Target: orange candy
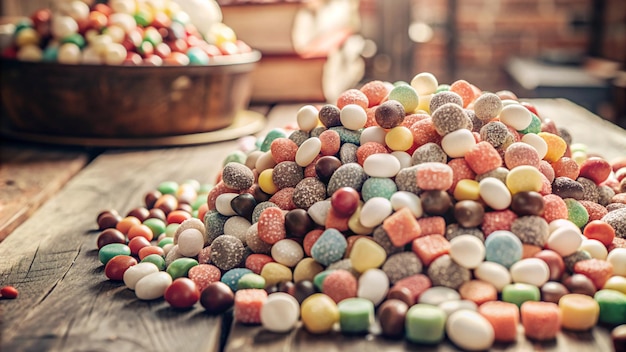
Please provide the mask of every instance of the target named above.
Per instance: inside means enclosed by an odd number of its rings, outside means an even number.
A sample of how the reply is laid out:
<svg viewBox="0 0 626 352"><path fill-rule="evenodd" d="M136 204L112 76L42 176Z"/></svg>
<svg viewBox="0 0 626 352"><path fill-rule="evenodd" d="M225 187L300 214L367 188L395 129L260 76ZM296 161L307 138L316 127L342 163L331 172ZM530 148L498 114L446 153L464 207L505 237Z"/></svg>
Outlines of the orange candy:
<svg viewBox="0 0 626 352"><path fill-rule="evenodd" d="M494 337L496 341L503 342L512 342L516 340L517 336L517 327L519 323L519 309L516 304L502 301L488 301L478 307L478 312L488 320L494 329Z"/></svg>
<svg viewBox="0 0 626 352"><path fill-rule="evenodd" d="M408 207L405 207L395 212L384 220L382 226L394 246L403 246L409 243L414 239L421 236L421 227Z"/></svg>
<svg viewBox="0 0 626 352"><path fill-rule="evenodd" d="M388 89L384 82L379 80L374 80L368 82L363 85L360 89L368 99L368 107L372 107L377 105L381 103L385 98L388 94Z"/></svg>
<svg viewBox="0 0 626 352"><path fill-rule="evenodd" d="M565 154L567 147L566 142L558 135L547 132L541 132L536 134L543 139L547 143L548 149L544 159L549 162L555 162Z"/></svg>
<svg viewBox="0 0 626 352"><path fill-rule="evenodd" d="M450 247L449 241L443 235L429 235L415 238L412 244L412 250L420 259L424 265L428 266L433 261L440 256L449 253Z"/></svg>
<svg viewBox="0 0 626 352"><path fill-rule="evenodd" d="M583 235L590 239L595 239L599 241L606 246L611 245L615 236L615 231L613 227L609 224L601 220L593 220L588 223L585 227L583 231Z"/></svg>
<svg viewBox="0 0 626 352"><path fill-rule="evenodd" d="M471 301L475 303L479 306L487 302L492 301L497 301L498 297L498 293L496 287L492 284L488 282L480 280L471 280L462 284L458 289L462 299Z"/></svg>
<svg viewBox="0 0 626 352"><path fill-rule="evenodd" d="M298 145L293 141L288 138L277 138L273 140L270 146L270 151L273 159L278 163L285 161L295 161L296 153L298 149Z"/></svg>
<svg viewBox="0 0 626 352"><path fill-rule="evenodd" d="M499 153L489 142L481 141L473 146L464 156L466 161L471 169L477 174L481 174L486 173L495 169L498 167L502 166L502 159Z"/></svg>
<svg viewBox="0 0 626 352"><path fill-rule="evenodd" d="M601 289L609 278L613 275L613 267L611 263L607 261L593 258L579 261L574 265L573 272L585 275L592 281L597 290Z"/></svg>
<svg viewBox="0 0 626 352"><path fill-rule="evenodd" d="M475 98L475 91L473 86L468 82L464 80L458 80L453 82L450 87L450 91L454 92L460 95L463 100L463 107L467 107Z"/></svg>
<svg viewBox="0 0 626 352"><path fill-rule="evenodd" d="M123 233L123 234L127 235L131 227L142 224L141 223L141 221L137 218L133 216L127 216L119 221L116 226L116 229Z"/></svg>
<svg viewBox="0 0 626 352"><path fill-rule="evenodd" d="M529 338L537 340L549 340L554 339L561 328L561 312L557 304L550 302L526 301L520 306L521 320L525 330L525 335Z"/></svg>
<svg viewBox="0 0 626 352"><path fill-rule="evenodd" d="M580 173L580 169L577 163L573 159L566 157L562 157L556 161L551 163L553 169L556 177L566 177L571 179L576 180Z"/></svg>
<svg viewBox="0 0 626 352"><path fill-rule="evenodd" d="M429 217L425 217L417 219L417 221L421 229L421 236L432 235L436 234L439 235L445 235L446 226L445 219L440 216L431 216Z"/></svg>
<svg viewBox="0 0 626 352"><path fill-rule="evenodd" d="M341 93L339 97L338 97L336 106L341 110L345 106L349 104L355 104L360 106L364 109L367 109L369 106L369 102L368 98L365 93L360 90L356 89L349 89Z"/></svg>

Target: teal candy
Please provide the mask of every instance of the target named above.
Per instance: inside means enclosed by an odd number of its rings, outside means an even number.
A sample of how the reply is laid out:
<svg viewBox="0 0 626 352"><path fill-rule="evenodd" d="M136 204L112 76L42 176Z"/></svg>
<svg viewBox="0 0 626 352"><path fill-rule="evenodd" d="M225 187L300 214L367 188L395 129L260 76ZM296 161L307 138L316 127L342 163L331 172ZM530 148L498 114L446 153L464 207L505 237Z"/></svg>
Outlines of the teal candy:
<svg viewBox="0 0 626 352"><path fill-rule="evenodd" d="M240 278L237 282L237 289L265 289L266 280L260 275L253 273L247 273L240 277Z"/></svg>
<svg viewBox="0 0 626 352"><path fill-rule="evenodd" d="M104 246L99 250L98 254L100 262L105 265L114 257L118 255L131 255L131 250L127 245L120 243L112 243Z"/></svg>
<svg viewBox="0 0 626 352"><path fill-rule="evenodd" d="M253 273L252 270L245 268L235 268L228 271L223 274L220 281L228 285L233 292L237 291L238 287L238 283L241 278L245 275Z"/></svg>
<svg viewBox="0 0 626 352"><path fill-rule="evenodd" d="M519 308L525 301L540 301L540 291L538 287L533 285L522 283L515 283L513 284L509 284L504 287L502 291L502 301L516 304Z"/></svg>
<svg viewBox="0 0 626 352"><path fill-rule="evenodd" d="M340 330L344 333L367 333L374 319L374 306L372 302L364 298L347 298L338 303Z"/></svg>
<svg viewBox="0 0 626 352"><path fill-rule="evenodd" d="M343 234L335 228L330 228L325 230L312 247L311 250L311 257L321 264L327 266L342 259L347 248L347 242Z"/></svg>
<svg viewBox="0 0 626 352"><path fill-rule="evenodd" d="M419 98L417 93L415 89L411 86L407 84L403 84L395 86L390 92L388 96L388 100L395 100L399 102L403 106L406 113L412 113L417 107L419 103Z"/></svg>
<svg viewBox="0 0 626 352"><path fill-rule="evenodd" d="M149 218L144 221L143 224L150 228L154 236L154 238L156 238L163 233L165 233L166 228L166 224L163 220L156 218Z"/></svg>
<svg viewBox="0 0 626 352"><path fill-rule="evenodd" d="M177 191L179 186L177 182L175 181L163 181L157 186L157 190L163 194L175 194Z"/></svg>
<svg viewBox="0 0 626 352"><path fill-rule="evenodd" d="M322 291L323 285L323 283L325 279L334 269L329 269L331 270L325 270L315 275L313 281L314 286L316 287L318 291Z"/></svg>
<svg viewBox="0 0 626 352"><path fill-rule="evenodd" d="M523 250L522 242L516 235L509 231L503 230L498 230L488 235L485 241L485 250L486 248L485 260L498 263L508 268L514 263L518 261L522 258Z"/></svg>
<svg viewBox="0 0 626 352"><path fill-rule="evenodd" d="M530 124L526 129L518 131L522 134L534 133L536 134L541 132L541 121L538 116L532 113L531 112L532 119Z"/></svg>
<svg viewBox="0 0 626 352"><path fill-rule="evenodd" d="M207 65L209 62L209 56L201 49L197 47L192 47L187 50L186 55L188 56L190 65Z"/></svg>
<svg viewBox="0 0 626 352"><path fill-rule="evenodd" d="M406 314L405 323L406 338L411 342L429 344L436 344L442 341L444 337L446 317L447 318L445 311L436 306L420 303L410 307Z"/></svg>
<svg viewBox="0 0 626 352"><path fill-rule="evenodd" d="M58 46L56 45L48 45L44 50L42 56L42 61L47 62L53 62L57 61L58 53Z"/></svg>
<svg viewBox="0 0 626 352"><path fill-rule="evenodd" d="M281 129L272 129L267 133L260 146L260 150L264 152L266 152L270 150L271 143L276 139L278 138L282 138L286 137L286 133Z"/></svg>
<svg viewBox="0 0 626 352"><path fill-rule="evenodd" d="M610 289L601 289L594 294L594 298L598 303L600 310L598 320L602 323L613 325L617 325L626 324L626 294L616 290Z"/></svg>
<svg viewBox="0 0 626 352"><path fill-rule="evenodd" d="M574 223L577 227L582 228L586 225L589 220L589 215L585 207L576 200L571 198L565 198L564 201L567 207L568 213L568 220Z"/></svg>
<svg viewBox="0 0 626 352"><path fill-rule="evenodd" d="M150 254L142 259L141 262L149 262L155 264L159 269L161 271L165 270L166 266L166 264L165 260L161 255L157 254Z"/></svg>
<svg viewBox="0 0 626 352"><path fill-rule="evenodd" d="M247 157L246 155L243 151L237 150L228 154L222 163L222 167L224 166L230 162L236 162L244 165Z"/></svg>
<svg viewBox="0 0 626 352"><path fill-rule="evenodd" d="M186 277L190 268L199 265L198 261L192 258L179 258L175 260L167 267L166 272L171 276L173 280L180 277Z"/></svg>
<svg viewBox="0 0 626 352"><path fill-rule="evenodd" d="M361 130L351 130L346 128L342 126L335 126L328 129L333 130L339 134L340 138L341 144L349 143L354 144L358 146L360 143Z"/></svg>
<svg viewBox="0 0 626 352"><path fill-rule="evenodd" d="M382 197L388 199L397 191L397 185L392 179L383 177L369 177L363 184L361 192L362 197L364 202L372 198L377 197Z"/></svg>

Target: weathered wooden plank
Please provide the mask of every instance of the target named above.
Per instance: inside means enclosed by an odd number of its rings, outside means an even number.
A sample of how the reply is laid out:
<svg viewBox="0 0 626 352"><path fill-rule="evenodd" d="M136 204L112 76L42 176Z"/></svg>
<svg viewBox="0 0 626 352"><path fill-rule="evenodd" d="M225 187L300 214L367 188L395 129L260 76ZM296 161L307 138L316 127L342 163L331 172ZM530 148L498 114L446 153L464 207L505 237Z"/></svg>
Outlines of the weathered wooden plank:
<svg viewBox="0 0 626 352"><path fill-rule="evenodd" d="M72 177L87 164L90 155L86 150L78 148L63 148L39 146L4 141L0 147L0 242L4 239L18 226L23 222L42 204L54 194Z"/></svg>

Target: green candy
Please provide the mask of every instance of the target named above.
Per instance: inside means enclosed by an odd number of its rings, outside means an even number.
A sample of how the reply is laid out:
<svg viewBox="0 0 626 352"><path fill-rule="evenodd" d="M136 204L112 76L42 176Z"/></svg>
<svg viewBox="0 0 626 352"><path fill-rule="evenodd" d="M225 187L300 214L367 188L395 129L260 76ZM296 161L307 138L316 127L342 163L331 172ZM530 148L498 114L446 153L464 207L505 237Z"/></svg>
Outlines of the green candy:
<svg viewBox="0 0 626 352"><path fill-rule="evenodd" d="M585 207L576 200L572 198L565 198L564 201L567 207L568 213L568 220L574 223L577 227L582 228L586 225L589 220L589 215Z"/></svg>
<svg viewBox="0 0 626 352"><path fill-rule="evenodd" d="M166 224L163 220L156 218L148 218L142 223L145 225L150 228L155 238L156 238L163 233L165 233L166 229Z"/></svg>
<svg viewBox="0 0 626 352"><path fill-rule="evenodd" d="M173 280L180 277L186 277L189 270L193 267L199 264L198 261L192 258L179 258L175 260L167 267L166 272L171 276Z"/></svg>
<svg viewBox="0 0 626 352"><path fill-rule="evenodd" d="M531 113L532 119L530 125L525 129L518 131L522 134L525 134L532 133L536 134L541 132L541 121L538 116L533 113Z"/></svg>
<svg viewBox="0 0 626 352"><path fill-rule="evenodd" d="M348 298L338 302L340 330L344 333L367 333L371 324L374 319L374 305L370 300L363 298Z"/></svg>
<svg viewBox="0 0 626 352"><path fill-rule="evenodd" d="M137 24L143 27L145 27L149 25L150 23L150 16L148 13L144 12L137 12L133 16Z"/></svg>
<svg viewBox="0 0 626 352"><path fill-rule="evenodd" d="M370 199L376 197L382 197L388 199L390 199L393 194L397 192L397 185L392 179L383 177L370 177L363 183L361 192L363 200L365 202Z"/></svg>
<svg viewBox="0 0 626 352"><path fill-rule="evenodd" d="M57 61L58 55L58 45L48 45L43 51L42 57L42 61L47 62L53 62Z"/></svg>
<svg viewBox="0 0 626 352"><path fill-rule="evenodd" d="M73 33L61 39L61 44L69 43L73 43L74 44L80 48L84 48L86 44L86 42L84 38L81 34L77 33Z"/></svg>
<svg viewBox="0 0 626 352"><path fill-rule="evenodd" d="M261 289L265 288L266 280L260 275L253 273L247 273L240 278L237 282L237 289Z"/></svg>
<svg viewBox="0 0 626 352"><path fill-rule="evenodd" d="M602 323L613 325L620 325L626 323L626 294L616 290L610 289L601 289L594 294L594 298L599 305L600 309L598 320Z"/></svg>
<svg viewBox="0 0 626 352"><path fill-rule="evenodd" d="M225 158L222 164L222 167L231 162L236 162L244 165L247 157L246 155L243 151L237 150L228 154Z"/></svg>
<svg viewBox="0 0 626 352"><path fill-rule="evenodd" d="M169 244L173 244L174 239L172 238L174 237L165 237L158 242L158 246L162 248L166 245Z"/></svg>
<svg viewBox="0 0 626 352"><path fill-rule="evenodd" d="M286 133L281 129L271 129L266 135L261 144L260 149L261 151L266 152L270 150L271 143L276 139L279 138L284 138L286 137Z"/></svg>
<svg viewBox="0 0 626 352"><path fill-rule="evenodd" d="M145 257L140 261L143 262L149 262L155 264L159 269L161 271L165 270L166 266L165 260L161 255L157 254L150 254Z"/></svg>
<svg viewBox="0 0 626 352"><path fill-rule="evenodd" d="M417 107L419 103L419 97L415 89L411 86L407 84L401 84L396 86L390 91L388 96L388 100L395 100L399 102L403 106L406 113L412 113Z"/></svg>
<svg viewBox="0 0 626 352"><path fill-rule="evenodd" d="M446 313L440 307L427 304L420 303L411 306L407 312L405 323L406 338L411 342L429 344L436 344L442 341L444 337L446 317Z"/></svg>
<svg viewBox="0 0 626 352"><path fill-rule="evenodd" d="M167 225L165 231L166 237L174 237L175 233L180 225L181 224L176 223L172 223Z"/></svg>
<svg viewBox="0 0 626 352"><path fill-rule="evenodd" d="M157 186L157 190L163 194L175 194L178 189L179 186L177 182L173 181L165 181L161 183Z"/></svg>
<svg viewBox="0 0 626 352"><path fill-rule="evenodd" d="M214 187L214 185L212 184L201 184L197 192L198 192L198 195L204 194L208 194Z"/></svg>
<svg viewBox="0 0 626 352"><path fill-rule="evenodd" d="M513 284L509 284L504 287L502 291L502 301L516 304L519 308L525 301L540 301L540 292L539 288L533 285L522 283L515 283Z"/></svg>
<svg viewBox="0 0 626 352"><path fill-rule="evenodd" d="M110 243L100 248L98 254L100 262L105 265L114 257L118 255L131 255L131 251L129 247L125 244L119 243Z"/></svg>
<svg viewBox="0 0 626 352"><path fill-rule="evenodd" d="M435 92L436 93L438 93L444 91L449 91L450 89L450 85L446 84L440 84L437 88Z"/></svg>
<svg viewBox="0 0 626 352"><path fill-rule="evenodd" d="M341 144L349 143L354 144L358 146L360 143L361 130L351 130L346 128L342 126L335 126L328 129L336 131L340 137Z"/></svg>
<svg viewBox="0 0 626 352"><path fill-rule="evenodd" d="M323 282L328 275L335 270L330 269L332 270L325 270L321 272L314 276L313 282L315 287L320 291L322 291L323 283Z"/></svg>

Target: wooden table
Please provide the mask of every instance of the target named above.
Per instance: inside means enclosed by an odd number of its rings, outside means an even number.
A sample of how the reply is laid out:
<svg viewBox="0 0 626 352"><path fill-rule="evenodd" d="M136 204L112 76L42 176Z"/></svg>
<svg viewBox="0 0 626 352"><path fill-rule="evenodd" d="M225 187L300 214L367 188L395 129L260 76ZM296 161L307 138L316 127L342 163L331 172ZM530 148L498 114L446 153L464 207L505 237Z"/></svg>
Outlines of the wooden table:
<svg viewBox="0 0 626 352"><path fill-rule="evenodd" d="M180 181L190 179L213 184L225 154L237 148L236 140L197 146L143 149L93 149L46 146L4 141L0 150L0 240L0 285L12 285L20 290L16 300L0 300L0 351L8 351L236 351L317 350L335 351L424 350L453 351L455 347L447 342L435 347L417 346L404 341L388 341L373 333L361 336L344 336L338 333L315 337L301 328L287 334L272 334L259 327L233 324L231 315L216 317L208 316L199 304L191 310L174 310L163 299L147 302L138 300L123 284L107 280L98 259L96 241L98 233L95 218L102 209L113 208L123 214L142 203L144 194L166 180ZM626 154L626 131L612 125L568 100L532 100L542 116L551 118L571 132L575 142L587 143L590 151L612 159ZM555 342L542 343L526 341L521 331L517 344L495 345L493 350L514 351L537 349L549 351L611 351L607 328L597 327L586 333L561 332ZM274 106L268 113L268 123L265 130L294 121L296 111L301 105Z"/></svg>

